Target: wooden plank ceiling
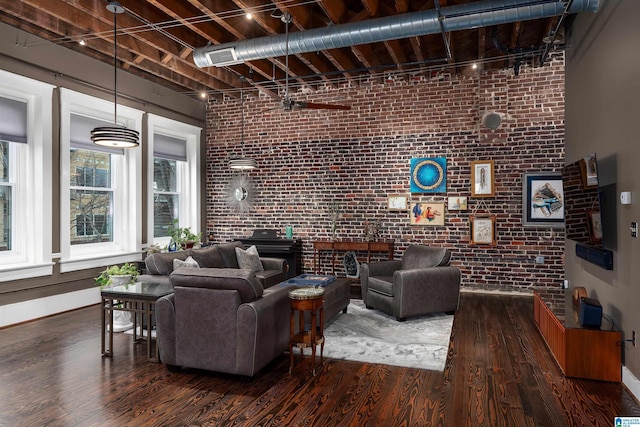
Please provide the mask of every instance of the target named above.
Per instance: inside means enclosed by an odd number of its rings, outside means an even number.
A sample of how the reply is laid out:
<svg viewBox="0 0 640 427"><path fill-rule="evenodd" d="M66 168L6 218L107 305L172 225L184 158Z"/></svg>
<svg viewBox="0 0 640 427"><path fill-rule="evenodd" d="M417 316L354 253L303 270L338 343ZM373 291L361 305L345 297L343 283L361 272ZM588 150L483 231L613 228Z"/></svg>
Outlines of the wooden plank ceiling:
<svg viewBox="0 0 640 427"><path fill-rule="evenodd" d="M117 60L122 69L182 93L197 96L203 91L212 95L228 94L236 97L244 76L263 92L275 97L282 93L286 70L284 57L261 59L234 66L198 68L193 61L193 48L285 33L285 23L277 17L286 11L292 15L289 32L306 30L467 3L472 0L342 0L119 0L126 12L118 15ZM559 18L554 17L502 25L436 34L294 55L289 56L290 86L312 89L320 84L337 85L346 82L357 84L365 77L414 76L445 70L456 73L471 72L471 64L475 62L482 69L517 68L519 60L536 65L545 46L543 40L556 26ZM0 0L0 21L113 65L113 28L114 14L107 10L105 0ZM252 19L246 19L246 12L252 12ZM447 57L447 42L451 57Z"/></svg>

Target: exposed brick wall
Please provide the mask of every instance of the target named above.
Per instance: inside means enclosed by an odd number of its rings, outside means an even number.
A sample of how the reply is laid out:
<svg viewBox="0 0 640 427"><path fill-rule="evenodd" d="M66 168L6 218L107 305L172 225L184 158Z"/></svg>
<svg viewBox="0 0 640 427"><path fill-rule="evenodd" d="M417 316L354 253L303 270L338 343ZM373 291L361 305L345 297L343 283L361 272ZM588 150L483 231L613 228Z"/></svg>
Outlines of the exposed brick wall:
<svg viewBox="0 0 640 427"><path fill-rule="evenodd" d="M559 171L564 163L564 62L556 58L549 67L522 69L518 77L512 71L490 72L474 76L458 76L443 73L426 78L367 81L336 88L320 88L314 93L292 93L293 99L352 105L349 111L322 110L282 111L274 101L257 91L245 92L245 143L240 145L240 100L228 98L210 103L207 116L207 235L212 234L216 243L247 235L255 228L283 228L292 224L295 237L303 240L305 271L311 271L313 256L311 241L331 237L329 206L334 199L343 210L337 229L337 238L363 238L365 221L381 221L383 238L396 241L396 256L400 256L410 242L447 246L453 250L453 263L463 270L463 287L475 289L529 291L535 287L560 287L563 277L564 234L562 230L522 227L522 173ZM409 213L387 210L387 194L409 193L410 161L411 157L447 157L447 194L411 194L411 201L437 201L446 203L447 196L470 196L470 161L475 160L495 160L495 198L469 199L468 211L446 211L444 227L409 226ZM225 188L232 175L227 166L229 157L243 154L255 158L260 167L249 173L259 193L253 211L243 215L231 213L225 204ZM482 247L469 245L469 215L483 212L497 215L497 247ZM504 116L502 126L494 132L480 127L481 116L489 109ZM537 255L546 257L543 265L533 264Z"/></svg>

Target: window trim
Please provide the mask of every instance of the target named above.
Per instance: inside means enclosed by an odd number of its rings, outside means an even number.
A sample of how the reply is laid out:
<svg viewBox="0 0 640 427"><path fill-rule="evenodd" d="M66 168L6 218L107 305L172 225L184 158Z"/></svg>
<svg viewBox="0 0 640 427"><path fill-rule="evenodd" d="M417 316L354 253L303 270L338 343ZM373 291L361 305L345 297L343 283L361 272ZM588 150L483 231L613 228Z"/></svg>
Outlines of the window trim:
<svg viewBox="0 0 640 427"><path fill-rule="evenodd" d="M141 147L128 149L121 155L112 153L112 156L121 156L112 161L112 177L117 177L118 181L114 183L115 195L113 242L94 243L71 245L69 229L70 219L70 145L71 113L83 115L106 121L113 121L113 103L68 89L60 88L60 165L61 171L60 194L60 268L61 272L74 271L141 259L142 220L140 215L131 213L141 212L141 199L142 177L140 173L142 162ZM134 108L118 105L118 114L117 121L130 129L141 131L143 112Z"/></svg>
<svg viewBox="0 0 640 427"><path fill-rule="evenodd" d="M154 190L153 186L154 178L154 134L157 133L171 137L186 140L186 152L187 160L179 165L178 192L180 196L179 205L179 219L181 227L189 227L196 233L200 232L201 216L201 180L200 149L202 128L153 114L148 114L147 125L147 184L147 241L147 245L156 244L161 246L168 245L170 237L154 238Z"/></svg>
<svg viewBox="0 0 640 427"><path fill-rule="evenodd" d="M17 229L14 238L15 249L6 254L0 254L0 282L53 275L52 248L52 177L53 93L55 86L2 70L0 70L0 95L27 100L27 144L17 143L17 164L18 168L15 186L14 210L25 213L16 222ZM27 183L33 184L27 189Z"/></svg>

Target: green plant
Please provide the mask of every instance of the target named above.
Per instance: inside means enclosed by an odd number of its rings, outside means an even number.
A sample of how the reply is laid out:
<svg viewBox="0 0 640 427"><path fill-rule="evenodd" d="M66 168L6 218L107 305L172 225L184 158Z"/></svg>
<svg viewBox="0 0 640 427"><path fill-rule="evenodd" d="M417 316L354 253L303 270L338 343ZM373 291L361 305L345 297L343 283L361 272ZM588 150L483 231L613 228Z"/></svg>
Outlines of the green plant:
<svg viewBox="0 0 640 427"><path fill-rule="evenodd" d="M201 233L193 233L189 226L184 228L179 227L179 223L178 219L174 219L171 224L169 228L169 234L173 242L175 242L178 246L183 247L187 243L191 243L200 241L201 237Z"/></svg>
<svg viewBox="0 0 640 427"><path fill-rule="evenodd" d="M126 263L121 266L116 265L108 267L100 273L100 274L95 280L96 284L102 287L107 286L111 284L111 276L127 275L131 275L134 282L139 275L136 264Z"/></svg>

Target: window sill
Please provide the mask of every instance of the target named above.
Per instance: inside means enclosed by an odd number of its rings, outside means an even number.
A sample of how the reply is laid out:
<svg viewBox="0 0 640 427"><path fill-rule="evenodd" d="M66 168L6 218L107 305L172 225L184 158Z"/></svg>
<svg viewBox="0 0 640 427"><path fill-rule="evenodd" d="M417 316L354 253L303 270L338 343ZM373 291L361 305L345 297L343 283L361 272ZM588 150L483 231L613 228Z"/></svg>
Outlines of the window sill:
<svg viewBox="0 0 640 427"><path fill-rule="evenodd" d="M89 257L79 257L71 259L60 260L60 272L63 273L101 267L128 262L142 261L142 257L140 252L118 252L120 253L102 254L99 256L94 255Z"/></svg>
<svg viewBox="0 0 640 427"><path fill-rule="evenodd" d="M37 277L50 276L53 274L53 262L49 263L39 264L19 264L0 266L0 282L3 282Z"/></svg>

